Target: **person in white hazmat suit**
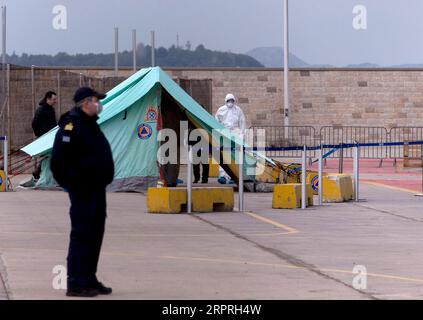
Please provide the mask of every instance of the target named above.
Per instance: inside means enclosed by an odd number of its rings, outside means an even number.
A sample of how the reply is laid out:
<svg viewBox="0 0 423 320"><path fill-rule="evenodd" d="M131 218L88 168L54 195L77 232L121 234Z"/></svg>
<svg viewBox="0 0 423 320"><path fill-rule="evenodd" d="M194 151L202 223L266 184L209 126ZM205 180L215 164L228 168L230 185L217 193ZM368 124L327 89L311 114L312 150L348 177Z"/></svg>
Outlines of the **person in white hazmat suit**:
<svg viewBox="0 0 423 320"><path fill-rule="evenodd" d="M246 127L246 121L245 116L242 110L236 103L236 97L232 94L228 94L225 99L225 105L219 108L215 116L218 121L223 124L225 128L235 135L241 138L244 136ZM225 183L234 184L229 175L220 166L219 173L219 177L218 182L222 184L227 184Z"/></svg>

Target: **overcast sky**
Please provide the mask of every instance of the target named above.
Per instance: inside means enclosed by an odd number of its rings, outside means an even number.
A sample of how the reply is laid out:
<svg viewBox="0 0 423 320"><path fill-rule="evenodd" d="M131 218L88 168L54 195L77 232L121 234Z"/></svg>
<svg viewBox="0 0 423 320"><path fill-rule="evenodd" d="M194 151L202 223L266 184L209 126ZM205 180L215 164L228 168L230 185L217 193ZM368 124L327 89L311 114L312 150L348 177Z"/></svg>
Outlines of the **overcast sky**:
<svg viewBox="0 0 423 320"><path fill-rule="evenodd" d="M113 28L118 25L121 34L120 43L121 49L131 49L131 29L137 29L139 42L149 42L150 30L156 30L157 45L168 47L176 42L176 33L179 32L182 45L189 39L194 47L202 42L207 48L243 53L256 47L267 46L283 46L283 0L0 0L1 5L7 4L8 14L8 53L54 53L65 51L70 53L105 52L114 52ZM290 51L310 64L331 64L337 66L367 62L383 65L394 65L410 63L423 63L423 42L421 38L423 31L423 0L290 0ZM57 5L64 5L67 9L68 20L67 31L55 30L52 23L54 16L52 9ZM367 30L354 30L352 23L354 17L353 7L360 4L366 6L368 19Z"/></svg>

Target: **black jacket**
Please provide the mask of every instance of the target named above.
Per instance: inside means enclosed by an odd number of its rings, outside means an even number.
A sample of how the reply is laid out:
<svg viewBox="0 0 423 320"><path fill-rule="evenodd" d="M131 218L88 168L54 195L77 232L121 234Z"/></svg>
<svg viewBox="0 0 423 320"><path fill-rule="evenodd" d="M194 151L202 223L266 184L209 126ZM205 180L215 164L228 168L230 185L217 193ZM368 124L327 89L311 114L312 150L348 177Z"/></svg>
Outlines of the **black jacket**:
<svg viewBox="0 0 423 320"><path fill-rule="evenodd" d="M86 191L92 189L104 188L113 181L114 175L114 164L111 149L109 143L97 123L98 117L89 117L79 108L75 107L69 112L63 115L59 122L59 130L56 135L52 153L51 164L51 169L54 177L60 186L71 191Z"/></svg>
<svg viewBox="0 0 423 320"><path fill-rule="evenodd" d="M54 107L51 106L44 102L40 104L35 113L34 118L32 122L32 126L35 136L39 137L43 135L52 129L57 126L56 114Z"/></svg>

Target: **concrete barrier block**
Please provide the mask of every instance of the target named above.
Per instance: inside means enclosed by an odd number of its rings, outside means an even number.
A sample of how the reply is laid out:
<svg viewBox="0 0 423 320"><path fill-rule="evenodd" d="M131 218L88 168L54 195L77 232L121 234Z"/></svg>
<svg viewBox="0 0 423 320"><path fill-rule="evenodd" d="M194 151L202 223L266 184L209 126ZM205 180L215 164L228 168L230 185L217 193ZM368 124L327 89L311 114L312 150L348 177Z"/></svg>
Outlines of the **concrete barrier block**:
<svg viewBox="0 0 423 320"><path fill-rule="evenodd" d="M230 187L225 187L227 188L218 187L220 188L209 188L213 202L213 211L218 211L229 212L233 211L234 207L234 189Z"/></svg>
<svg viewBox="0 0 423 320"><path fill-rule="evenodd" d="M209 172L209 177L214 178L218 178L219 176L219 165L214 159L210 159L209 164L210 167Z"/></svg>
<svg viewBox="0 0 423 320"><path fill-rule="evenodd" d="M233 211L234 205L234 192L233 188L227 187L194 187L192 190L192 212L209 212L222 211L226 212ZM186 188L149 188L147 195L147 204L149 213L171 213L175 214L183 212L186 212L187 204L187 192Z"/></svg>
<svg viewBox="0 0 423 320"><path fill-rule="evenodd" d="M351 175L343 174L329 174L323 177L324 188L323 186L323 198L324 202L343 202L353 200L354 193L353 188L353 184Z"/></svg>
<svg viewBox="0 0 423 320"><path fill-rule="evenodd" d="M185 189L181 188L149 188L147 194L147 205L149 213L181 213L183 210L182 206L187 204L187 193Z"/></svg>
<svg viewBox="0 0 423 320"><path fill-rule="evenodd" d="M290 209L301 208L301 184L297 184L283 184L275 186L273 196L273 202L272 207L275 209ZM307 190L307 206L313 206L313 191L311 185L307 184L306 186Z"/></svg>

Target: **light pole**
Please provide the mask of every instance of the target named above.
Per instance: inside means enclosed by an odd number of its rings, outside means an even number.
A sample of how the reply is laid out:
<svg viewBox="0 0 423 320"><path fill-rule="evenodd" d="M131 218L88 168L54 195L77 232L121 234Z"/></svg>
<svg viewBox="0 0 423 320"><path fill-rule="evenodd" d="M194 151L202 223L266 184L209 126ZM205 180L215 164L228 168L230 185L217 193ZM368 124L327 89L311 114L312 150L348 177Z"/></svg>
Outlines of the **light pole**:
<svg viewBox="0 0 423 320"><path fill-rule="evenodd" d="M6 63L6 6L2 6L2 64L5 65Z"/></svg>
<svg viewBox="0 0 423 320"><path fill-rule="evenodd" d="M133 49L133 68L134 74L137 70L137 34L135 29L133 30L132 31Z"/></svg>
<svg viewBox="0 0 423 320"><path fill-rule="evenodd" d="M285 138L286 140L288 137L289 115L290 108L289 105L290 101L289 96L289 29L288 0L284 0L284 126L286 127L285 134Z"/></svg>
<svg viewBox="0 0 423 320"><path fill-rule="evenodd" d="M151 66L154 67L155 67L155 36L155 31L151 31Z"/></svg>
<svg viewBox="0 0 423 320"><path fill-rule="evenodd" d="M119 30L116 26L115 29L115 64L114 69L115 77L118 77L118 70L119 52Z"/></svg>

